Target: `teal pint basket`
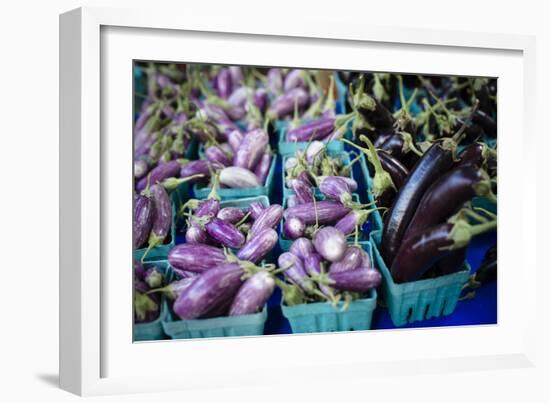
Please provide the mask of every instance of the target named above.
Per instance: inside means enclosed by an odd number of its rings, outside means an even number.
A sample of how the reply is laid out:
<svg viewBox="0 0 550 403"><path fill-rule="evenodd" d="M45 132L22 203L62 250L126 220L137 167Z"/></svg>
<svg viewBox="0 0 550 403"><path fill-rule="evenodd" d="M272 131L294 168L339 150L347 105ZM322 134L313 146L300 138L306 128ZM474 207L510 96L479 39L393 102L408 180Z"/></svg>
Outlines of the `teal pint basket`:
<svg viewBox="0 0 550 403"><path fill-rule="evenodd" d="M383 277L381 288L382 296L388 307L391 318L395 326L402 326L408 323L452 314L456 307L463 286L468 280L470 273L470 266L465 261L464 270L436 278L420 280L401 284L394 283L389 270L382 258L378 249L381 239L381 231L371 232L371 243L373 247L374 260Z"/></svg>
<svg viewBox="0 0 550 403"><path fill-rule="evenodd" d="M286 177L285 166L286 160L292 156L287 155L282 157L282 184L283 196L289 196L294 194L294 191L286 185L286 180L285 175ZM351 158L349 152L342 152L333 155L329 153L332 157L340 158L343 164L346 165L351 162ZM315 194L319 195L321 194L318 187L315 187L314 190ZM350 174L350 178L356 180L353 173L353 168Z"/></svg>
<svg viewBox="0 0 550 403"><path fill-rule="evenodd" d="M168 338L163 329L162 322L166 319L168 312L164 296L161 297L161 308L159 317L154 321L146 323L133 324L133 338L134 342L139 341L143 341L164 340ZM169 263L165 260L158 261L149 261L144 263L145 269L155 266L165 274L165 283L171 282L172 272Z"/></svg>
<svg viewBox="0 0 550 403"><path fill-rule="evenodd" d="M277 155L274 154L269 172L264 185L257 187L235 189L231 188L219 188L218 191L221 200L225 200L261 196L269 196L271 193L273 188ZM202 186L196 183L193 187L194 198L203 199L207 198L211 190L211 188L207 186Z"/></svg>
<svg viewBox="0 0 550 403"><path fill-rule="evenodd" d="M283 315L288 319L293 333L313 333L364 330L370 330L373 313L376 306L377 293L375 289L369 291L367 298L355 300L351 302L346 310L342 311L343 302L339 302L335 308L328 302L319 302L289 306L281 305Z"/></svg>
<svg viewBox="0 0 550 403"><path fill-rule="evenodd" d="M162 324L165 333L172 339L191 339L221 337L231 337L261 335L264 333L264 326L267 319L267 308L265 305L261 312L254 314L235 316L229 316L206 319L186 320L178 320L173 313L169 312ZM165 308L169 311L168 303Z"/></svg>

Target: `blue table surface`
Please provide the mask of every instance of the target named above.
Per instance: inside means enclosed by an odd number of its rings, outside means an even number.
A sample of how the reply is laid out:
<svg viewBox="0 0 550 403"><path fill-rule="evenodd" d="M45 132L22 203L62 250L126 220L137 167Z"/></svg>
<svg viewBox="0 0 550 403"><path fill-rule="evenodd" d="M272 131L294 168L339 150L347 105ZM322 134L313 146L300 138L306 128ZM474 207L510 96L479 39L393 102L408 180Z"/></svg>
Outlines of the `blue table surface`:
<svg viewBox="0 0 550 403"><path fill-rule="evenodd" d="M497 285L496 280L485 284L475 290L476 294L473 299L459 301L455 310L452 314L401 326L398 328L409 328L466 325L495 324L497 319ZM268 301L268 317L264 330L264 334L288 334L292 333L289 323L283 315L280 307L281 295L280 290L277 289ZM475 237L470 243L467 250L467 260L474 272L478 269L486 251L496 243L496 232L491 232ZM379 300L372 319L372 329L391 329L396 327L391 320L388 310L380 304L380 292ZM283 200L281 185L282 177L282 160L280 156L277 161L276 172L274 179L275 183L270 199L271 204L282 204ZM362 201L366 203L366 191L363 181L359 181L358 193ZM354 165L354 174L356 178L364 178L358 163ZM184 242L182 233L177 235L176 243ZM274 251L273 256L278 256L281 252L278 245ZM368 222L364 229L368 230L370 226Z"/></svg>

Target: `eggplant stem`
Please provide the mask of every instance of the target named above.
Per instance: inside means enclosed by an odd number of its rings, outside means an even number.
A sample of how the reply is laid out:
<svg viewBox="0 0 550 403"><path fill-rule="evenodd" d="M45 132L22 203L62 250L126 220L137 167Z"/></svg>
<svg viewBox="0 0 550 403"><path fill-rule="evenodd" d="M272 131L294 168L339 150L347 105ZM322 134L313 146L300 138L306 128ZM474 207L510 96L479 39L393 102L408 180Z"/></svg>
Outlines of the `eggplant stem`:
<svg viewBox="0 0 550 403"><path fill-rule="evenodd" d="M242 219L235 224L236 227L238 227L243 224L247 220L251 213L250 211L246 213Z"/></svg>

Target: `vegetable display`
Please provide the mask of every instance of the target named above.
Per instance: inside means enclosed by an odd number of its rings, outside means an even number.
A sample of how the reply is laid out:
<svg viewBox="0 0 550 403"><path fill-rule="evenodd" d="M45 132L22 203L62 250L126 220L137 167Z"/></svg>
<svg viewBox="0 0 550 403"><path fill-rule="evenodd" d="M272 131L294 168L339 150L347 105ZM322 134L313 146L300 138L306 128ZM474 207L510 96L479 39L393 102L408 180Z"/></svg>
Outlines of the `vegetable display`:
<svg viewBox="0 0 550 403"><path fill-rule="evenodd" d="M443 309L421 306L428 291L447 298L448 290L441 287L445 279L463 272L470 276L463 288L477 289L496 278L496 252L488 254L479 273L469 273L472 249L483 239L493 244L497 225L497 128L496 79L401 74L147 62L135 62L136 85L135 99L133 172L134 324L140 326L156 324L165 338L225 336L277 333L279 310L295 330L305 323L323 323L330 330L370 329L374 309L395 309L391 287L417 294L404 296L412 306L404 308L441 316ZM448 303L452 311L459 295ZM335 319L339 325L326 325Z"/></svg>

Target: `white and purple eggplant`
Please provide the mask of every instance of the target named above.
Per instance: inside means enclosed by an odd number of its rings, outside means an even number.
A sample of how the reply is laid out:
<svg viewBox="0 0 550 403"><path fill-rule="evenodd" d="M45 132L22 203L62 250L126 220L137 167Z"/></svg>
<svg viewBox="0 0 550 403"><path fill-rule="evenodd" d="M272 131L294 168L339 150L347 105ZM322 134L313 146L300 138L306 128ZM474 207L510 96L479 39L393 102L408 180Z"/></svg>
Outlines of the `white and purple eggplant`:
<svg viewBox="0 0 550 403"><path fill-rule="evenodd" d="M309 103L309 95L307 91L300 87L297 87L281 95L274 100L269 107L266 113L266 117L271 120L284 118L292 114L296 105L298 109L304 109Z"/></svg>
<svg viewBox="0 0 550 403"><path fill-rule="evenodd" d="M306 257L303 262L305 271L310 277L315 278L315 277L323 274L324 272L322 265L323 265L323 260L321 256L317 253L312 253ZM334 291L330 287L320 282L319 281L318 286L321 292L326 296L330 298L334 298Z"/></svg>
<svg viewBox="0 0 550 403"><path fill-rule="evenodd" d="M147 161L144 159L136 159L138 160L134 160L134 178L136 179L140 179L144 177L148 172L149 168Z"/></svg>
<svg viewBox="0 0 550 403"><path fill-rule="evenodd" d="M229 310L229 316L252 314L256 313L261 310L273 293L275 286L275 281L272 274L266 271L259 271L246 280L239 289L233 301Z"/></svg>
<svg viewBox="0 0 550 403"><path fill-rule="evenodd" d="M269 92L273 96L279 96L283 91L283 79L282 70L279 68L272 68L268 70L267 75L266 82L267 80L266 86Z"/></svg>
<svg viewBox="0 0 550 403"><path fill-rule="evenodd" d="M245 243L245 238L241 231L238 230L233 224L215 217L213 217L205 226L206 231L213 240L225 247L232 248L239 248Z"/></svg>
<svg viewBox="0 0 550 403"><path fill-rule="evenodd" d="M300 218L296 217L290 217L284 221L283 228L283 236L288 239L294 240L303 237L305 230L306 226Z"/></svg>
<svg viewBox="0 0 550 403"><path fill-rule="evenodd" d="M286 140L289 142L305 142L323 139L333 132L335 127L335 118L318 118L318 119L308 122L290 130L286 134Z"/></svg>
<svg viewBox="0 0 550 403"><path fill-rule="evenodd" d="M256 201L249 204L249 209L250 215L253 220L255 220L259 217L262 212L266 207L261 203Z"/></svg>
<svg viewBox="0 0 550 403"><path fill-rule="evenodd" d="M272 159L273 157L271 151L265 151L255 168L254 172L258 179L259 183L265 185L272 163Z"/></svg>
<svg viewBox="0 0 550 403"><path fill-rule="evenodd" d="M245 212L241 208L228 206L230 207L225 207L220 209L216 216L220 219L232 224L236 224L242 220L245 216Z"/></svg>
<svg viewBox="0 0 550 403"><path fill-rule="evenodd" d="M147 176L143 177L137 182L136 186L136 190L139 192L143 191L147 186L148 184L152 185L157 183L162 182L166 179L174 177L179 177L182 166L182 161L178 160L174 160L163 163L159 163L156 167L151 170Z"/></svg>
<svg viewBox="0 0 550 403"><path fill-rule="evenodd" d="M329 272L334 273L351 270L354 270L360 267L363 262L363 255L364 251L358 246L353 245L348 247L347 248L342 259L333 263L329 267Z"/></svg>
<svg viewBox="0 0 550 403"><path fill-rule="evenodd" d="M210 162L215 164L219 164L223 166L227 166L231 165L232 161L233 153L229 153L219 145L214 145L206 148L204 154L206 159Z"/></svg>
<svg viewBox="0 0 550 403"><path fill-rule="evenodd" d="M256 166L264 154L269 143L269 135L261 128L250 131L245 134L233 159L233 166L238 167L245 168L252 171Z"/></svg>
<svg viewBox="0 0 550 403"><path fill-rule="evenodd" d="M342 177L336 176L326 176L320 181L319 185L319 189L322 194L328 199L335 200L347 206L349 206L352 201L352 195L349 187L346 181Z"/></svg>
<svg viewBox="0 0 550 403"><path fill-rule="evenodd" d="M341 291L366 292L373 288L378 287L382 281L382 277L379 271L373 268L364 268L363 267L353 270L343 271L332 273L330 271L328 275L330 286Z"/></svg>
<svg viewBox="0 0 550 403"><path fill-rule="evenodd" d="M346 237L341 231L333 227L328 226L319 229L314 233L312 241L316 251L326 260L330 262L336 262L342 260L347 248Z"/></svg>
<svg viewBox="0 0 550 403"><path fill-rule="evenodd" d="M241 260L249 261L255 263L260 262L276 245L278 240L278 236L276 231L270 228L264 228L264 229L255 234L255 236L251 237L237 253L237 257Z"/></svg>
<svg viewBox="0 0 550 403"><path fill-rule="evenodd" d="M313 244L311 240L304 237L302 237L295 240L290 247L289 252L290 252L301 259L303 262L310 255L316 252Z"/></svg>
<svg viewBox="0 0 550 403"><path fill-rule="evenodd" d="M216 266L225 262L227 260L223 250L217 247L201 244L179 244L170 250L168 257L168 262L175 268L198 273L202 273L211 269Z"/></svg>
<svg viewBox="0 0 550 403"><path fill-rule="evenodd" d="M179 318L188 320L201 318L214 308L218 307L234 297L243 283L242 277L244 273L243 269L237 264L233 263L227 263L216 266L197 277L176 299L173 306L173 311Z"/></svg>
<svg viewBox="0 0 550 403"><path fill-rule="evenodd" d="M133 219L134 241L134 247L139 248L143 246L147 240L152 227L155 215L154 203L151 197L143 195L138 195L135 201Z"/></svg>
<svg viewBox="0 0 550 403"><path fill-rule="evenodd" d="M296 217L302 220L306 225L317 224L329 224L334 222L341 218L348 213L349 213L350 209L339 202L327 200L324 200L316 202L299 204L293 207L287 208L284 213L284 218Z"/></svg>
<svg viewBox="0 0 550 403"><path fill-rule="evenodd" d="M149 193L153 201L154 211L155 211L151 229L149 235L147 248L142 258L143 261L150 250L155 247L162 244L168 236L171 228L173 216L172 215L172 207L169 196L164 186L157 184L153 184L149 189L144 191Z"/></svg>
<svg viewBox="0 0 550 403"><path fill-rule="evenodd" d="M219 179L221 184L230 188L245 188L258 187L262 186L256 175L251 171L245 168L234 166L223 168L220 172Z"/></svg>
<svg viewBox="0 0 550 403"><path fill-rule="evenodd" d="M293 283L299 286L304 291L308 293L313 293L315 288L313 281L308 276L304 268L302 260L297 256L290 252L283 252L278 259L278 265L281 270L283 270L284 275Z"/></svg>
<svg viewBox="0 0 550 403"><path fill-rule="evenodd" d="M254 221L251 228L249 232L249 238L253 237L261 231L266 228L273 228L277 226L282 218L284 209L279 204L274 204L264 208Z"/></svg>
<svg viewBox="0 0 550 403"><path fill-rule="evenodd" d="M290 187L294 193L299 204L309 203L313 203L314 199L314 195L311 186L302 180L296 178L290 181Z"/></svg>

